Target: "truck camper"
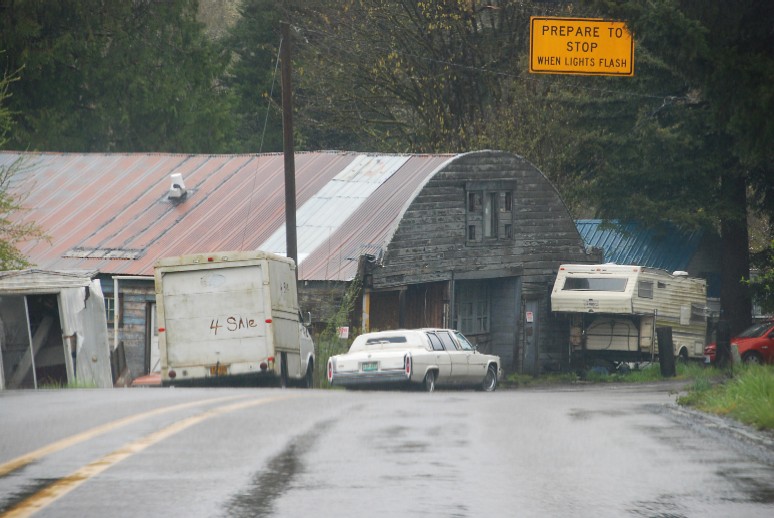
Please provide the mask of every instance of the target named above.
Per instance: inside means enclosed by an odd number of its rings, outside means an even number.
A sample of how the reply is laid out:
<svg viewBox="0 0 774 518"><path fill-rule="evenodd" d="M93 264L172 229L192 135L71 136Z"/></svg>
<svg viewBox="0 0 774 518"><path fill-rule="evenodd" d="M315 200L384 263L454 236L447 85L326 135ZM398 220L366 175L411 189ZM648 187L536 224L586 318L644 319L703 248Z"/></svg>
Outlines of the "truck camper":
<svg viewBox="0 0 774 518"><path fill-rule="evenodd" d="M690 277L684 272L673 272L632 265L592 265L564 264L559 269L551 296L551 311L566 315L569 322L569 346L571 363L588 365L599 359L613 363L653 361L658 356L657 327L671 327L675 357L679 359L702 359L707 329L707 315L706 280Z"/></svg>

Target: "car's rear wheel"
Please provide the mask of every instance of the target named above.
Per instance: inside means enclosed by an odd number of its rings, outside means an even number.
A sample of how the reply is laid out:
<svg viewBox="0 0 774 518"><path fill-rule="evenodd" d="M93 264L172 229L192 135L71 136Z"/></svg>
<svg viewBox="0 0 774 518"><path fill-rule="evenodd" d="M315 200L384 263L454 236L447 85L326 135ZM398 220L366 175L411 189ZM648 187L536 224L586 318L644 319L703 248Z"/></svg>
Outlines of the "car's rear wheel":
<svg viewBox="0 0 774 518"><path fill-rule="evenodd" d="M742 360L745 364L762 364L762 358L760 354L751 350L743 355Z"/></svg>
<svg viewBox="0 0 774 518"><path fill-rule="evenodd" d="M423 387L426 392L434 392L435 388L435 372L431 370L426 373L423 382Z"/></svg>
<svg viewBox="0 0 774 518"><path fill-rule="evenodd" d="M486 392L492 392L496 390L497 384L497 374L495 366L490 366L487 371L482 383L482 390Z"/></svg>

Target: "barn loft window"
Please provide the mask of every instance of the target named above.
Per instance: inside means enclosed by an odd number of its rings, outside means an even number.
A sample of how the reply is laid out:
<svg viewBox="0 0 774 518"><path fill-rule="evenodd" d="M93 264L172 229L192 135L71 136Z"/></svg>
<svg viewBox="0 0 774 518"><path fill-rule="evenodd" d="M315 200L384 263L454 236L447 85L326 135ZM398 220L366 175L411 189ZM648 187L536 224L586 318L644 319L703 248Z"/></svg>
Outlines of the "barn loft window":
<svg viewBox="0 0 774 518"><path fill-rule="evenodd" d="M513 193L515 189L515 182L495 181L493 182L467 182L466 187L466 218L467 244L487 244L497 241L513 240Z"/></svg>

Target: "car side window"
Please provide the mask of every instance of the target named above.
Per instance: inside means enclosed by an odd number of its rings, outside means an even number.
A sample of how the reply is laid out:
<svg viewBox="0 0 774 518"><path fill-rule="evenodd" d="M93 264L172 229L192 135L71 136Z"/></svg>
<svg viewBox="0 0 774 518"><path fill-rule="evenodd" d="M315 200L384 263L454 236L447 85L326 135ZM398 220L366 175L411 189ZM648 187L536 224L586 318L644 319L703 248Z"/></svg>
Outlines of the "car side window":
<svg viewBox="0 0 774 518"><path fill-rule="evenodd" d="M455 342L447 332L439 332L438 335L446 350L451 351L456 351L457 349Z"/></svg>
<svg viewBox="0 0 774 518"><path fill-rule="evenodd" d="M443 346L440 340L436 335L432 333L428 333L427 335L430 342L432 346L433 350L440 351L444 350Z"/></svg>
<svg viewBox="0 0 774 518"><path fill-rule="evenodd" d="M455 331L455 336L456 336L462 350L471 351L475 350L475 348L465 337L461 332Z"/></svg>

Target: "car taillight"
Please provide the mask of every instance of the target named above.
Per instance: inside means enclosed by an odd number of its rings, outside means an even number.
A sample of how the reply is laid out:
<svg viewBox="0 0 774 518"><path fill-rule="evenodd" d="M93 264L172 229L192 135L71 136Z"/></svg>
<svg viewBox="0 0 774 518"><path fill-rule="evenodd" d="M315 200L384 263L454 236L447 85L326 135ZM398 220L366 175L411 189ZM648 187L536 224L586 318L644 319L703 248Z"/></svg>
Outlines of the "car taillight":
<svg viewBox="0 0 774 518"><path fill-rule="evenodd" d="M412 368L411 356L407 354L404 359L405 371L407 377L410 377Z"/></svg>
<svg viewBox="0 0 774 518"><path fill-rule="evenodd" d="M333 366L332 361L333 360L329 359L327 367L327 377L329 382L332 382L333 374Z"/></svg>

